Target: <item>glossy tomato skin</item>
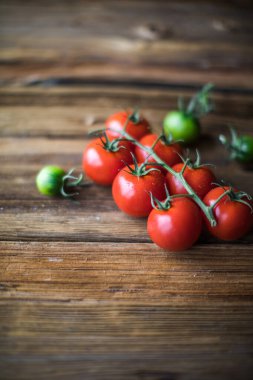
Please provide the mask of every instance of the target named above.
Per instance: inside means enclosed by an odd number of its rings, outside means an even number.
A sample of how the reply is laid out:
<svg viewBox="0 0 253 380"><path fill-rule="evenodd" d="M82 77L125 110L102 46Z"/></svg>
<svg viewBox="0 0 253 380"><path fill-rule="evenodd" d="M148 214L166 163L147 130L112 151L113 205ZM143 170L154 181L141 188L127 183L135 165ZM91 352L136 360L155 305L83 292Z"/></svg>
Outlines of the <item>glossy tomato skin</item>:
<svg viewBox="0 0 253 380"><path fill-rule="evenodd" d="M253 225L253 215L251 211L250 207L235 200L231 200L227 194L220 200L213 210L214 216L218 224L212 228L209 222L205 217L205 221L207 228L212 235L222 240L232 241L240 238L251 230ZM216 187L206 194L203 201L207 206L212 206L217 199L227 190L230 189L227 187ZM248 201L246 197L244 200Z"/></svg>
<svg viewBox="0 0 253 380"><path fill-rule="evenodd" d="M197 141L200 135L200 125L198 120L192 116L185 113L181 111L171 111L166 115L163 124L165 137L169 139L169 135L171 135L175 141L180 140L186 144L191 144Z"/></svg>
<svg viewBox="0 0 253 380"><path fill-rule="evenodd" d="M49 196L53 196L60 195L61 188L63 184L63 178L66 174L66 172L61 168L57 166L44 166L37 175L36 180L36 186L40 193Z"/></svg>
<svg viewBox="0 0 253 380"><path fill-rule="evenodd" d="M212 171L208 167L202 166L198 168L192 168L187 166L184 172L184 177L188 183L201 199L216 185L212 184L216 181L216 179ZM166 179L169 190L171 195L178 194L188 194L181 182L174 176L168 172L166 175ZM177 164L173 166L173 171L180 172L184 165L182 162Z"/></svg>
<svg viewBox="0 0 253 380"><path fill-rule="evenodd" d="M130 153L131 148L131 144L127 142L120 142L119 145L123 147L115 152L109 151L104 148L100 138L98 138L93 140L88 144L83 153L83 169L86 175L92 180L96 183L102 185L111 185L114 179L118 173L125 165L125 163L130 164L132 163L132 157Z"/></svg>
<svg viewBox="0 0 253 380"><path fill-rule="evenodd" d="M143 176L138 177L129 172L129 168L123 168L116 177L113 183L112 192L114 200L119 209L131 216L138 217L144 217L148 216L152 209L151 201L149 193L150 192L158 199L162 201L166 196L165 189L165 180L164 176L160 171L154 170ZM131 167L134 168L133 164Z"/></svg>
<svg viewBox="0 0 253 380"><path fill-rule="evenodd" d="M200 210L194 202L188 198L176 198L171 201L171 207L167 210L161 210L153 209L148 217L147 228L148 233L153 242L159 246L159 247L173 251L182 251L188 249L196 242L200 235L202 227L202 218Z"/></svg>
<svg viewBox="0 0 253 380"><path fill-rule="evenodd" d="M163 140L159 140L154 147L154 151L167 165L172 166L182 161L179 155L183 153L182 148L178 143L170 144L166 144ZM146 147L151 148L154 143L158 137L156 134L148 134L141 138L140 143ZM137 146L136 145L135 154L138 162L144 162L149 155L146 151ZM149 162L157 162L151 155L148 159Z"/></svg>
<svg viewBox="0 0 253 380"><path fill-rule="evenodd" d="M114 114L108 117L105 123L107 129L111 128L110 133L110 134L115 137L122 137L120 134L115 131L119 131L123 130L123 129L128 117L130 116L132 112L130 111L121 111L119 112ZM149 133L150 133L150 124L145 118L141 117L140 118L139 122L135 124L133 121L129 120L126 128L126 132L130 134L131 136L137 140L139 140L145 135Z"/></svg>

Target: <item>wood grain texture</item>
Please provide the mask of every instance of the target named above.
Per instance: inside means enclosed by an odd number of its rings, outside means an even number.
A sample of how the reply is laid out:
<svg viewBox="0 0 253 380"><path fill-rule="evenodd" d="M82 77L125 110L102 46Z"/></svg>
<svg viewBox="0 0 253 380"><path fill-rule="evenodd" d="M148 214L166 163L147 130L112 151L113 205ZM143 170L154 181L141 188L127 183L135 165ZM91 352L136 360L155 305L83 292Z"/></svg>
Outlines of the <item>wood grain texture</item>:
<svg viewBox="0 0 253 380"><path fill-rule="evenodd" d="M218 84L248 88L252 88L252 5L250 1L233 1L232 4L225 1L214 2L208 1L120 1L87 1L73 0L70 5L64 1L36 1L36 3L13 0L1 1L0 14L0 59L3 83L32 83L45 78L63 76L63 77L106 78L134 80L139 79L172 83L179 82L204 83L207 77Z"/></svg>
<svg viewBox="0 0 253 380"><path fill-rule="evenodd" d="M242 300L247 301L252 294L252 247L245 245L241 247L229 244L222 244L198 245L191 250L191 255L187 252L180 254L171 254L148 243L128 243L104 242L98 251L96 242L75 242L1 242L1 249L6 253L1 259L1 267L4 271L2 281L9 284L11 288L5 287L4 297L11 295L18 299L28 299L36 297L49 300L55 297L55 291L62 301L76 300L81 301L112 300L129 303L129 299L137 305L139 301L146 303L166 302L168 300L172 302L179 298L193 302L206 296L224 300L227 295L230 300L238 301L238 296L242 296ZM41 287L47 289L46 293L36 294ZM221 254L224 264L220 263ZM205 249L208 253L203 258ZM238 258L238 249L241 250ZM82 283L83 287L79 288Z"/></svg>
<svg viewBox="0 0 253 380"><path fill-rule="evenodd" d="M188 99L204 82L213 81L216 85L213 95L216 111L202 121L203 136L198 145L203 161L215 164L216 175L252 194L253 174L251 166L246 168L229 161L226 153L217 140L218 133L227 133L227 123L234 123L240 132L252 134L253 107L252 44L252 5L250 1L130 1L29 1L7 0L0 3L0 300L0 380L7 380L204 380L251 380L253 368L253 233L234 243L220 242L204 233L199 241L191 250L176 254L159 249L152 244L146 232L146 221L130 218L119 212L112 199L111 189L94 185L87 187L74 203L59 199L49 199L38 194L34 182L36 174L42 166L50 163L81 170L82 151L90 139L89 132L102 127L107 116L120 109L139 106L157 133L160 129L165 112L176 107L178 95Z"/></svg>
<svg viewBox="0 0 253 380"><path fill-rule="evenodd" d="M41 379L48 377L57 378L103 378L164 379L225 378L250 378L252 345L252 248L248 246L241 247L238 256L238 248L229 245L207 248L200 245L193 248L190 253L169 254L149 244L122 244L103 243L98 252L98 243L76 243L2 242L0 247L5 253L0 262L0 267L4 270L0 314L3 328L1 338L0 358L4 364L2 373L8 378L30 379L35 376Z"/></svg>

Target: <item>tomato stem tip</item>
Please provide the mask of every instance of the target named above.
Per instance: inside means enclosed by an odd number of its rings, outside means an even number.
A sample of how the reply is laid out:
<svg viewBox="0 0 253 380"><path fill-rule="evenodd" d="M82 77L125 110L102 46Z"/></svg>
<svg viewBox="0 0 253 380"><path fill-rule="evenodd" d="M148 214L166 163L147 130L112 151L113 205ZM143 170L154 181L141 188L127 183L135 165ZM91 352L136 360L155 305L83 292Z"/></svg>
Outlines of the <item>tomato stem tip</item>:
<svg viewBox="0 0 253 380"><path fill-rule="evenodd" d="M65 198L70 198L80 194L78 193L80 192L73 192L71 193L67 192L68 189L74 187L82 187L87 186L91 183L85 182L83 180L84 177L83 174L81 174L77 177L72 175L75 169L73 168L69 170L69 171L66 175L62 177L62 185L60 191L61 195Z"/></svg>

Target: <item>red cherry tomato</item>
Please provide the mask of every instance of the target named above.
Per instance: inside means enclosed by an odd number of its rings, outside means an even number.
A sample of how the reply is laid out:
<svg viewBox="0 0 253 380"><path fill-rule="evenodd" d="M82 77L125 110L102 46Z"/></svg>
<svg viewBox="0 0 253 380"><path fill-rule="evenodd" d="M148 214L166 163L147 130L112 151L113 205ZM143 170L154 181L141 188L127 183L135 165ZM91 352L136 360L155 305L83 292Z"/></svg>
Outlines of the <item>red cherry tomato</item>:
<svg viewBox="0 0 253 380"><path fill-rule="evenodd" d="M172 166L182 161L179 154L182 154L182 149L180 145L176 143L171 144L167 144L164 140L160 139L156 144L154 148L154 151L167 165ZM154 143L158 137L156 134L148 134L141 138L140 143L146 147L151 148ZM144 162L149 155L146 151L137 146L136 145L135 154L138 162ZM149 162L157 162L151 155L148 159Z"/></svg>
<svg viewBox="0 0 253 380"><path fill-rule="evenodd" d="M116 151L111 151L106 149L99 138L93 140L89 143L84 151L83 156L83 169L87 176L92 180L98 184L103 185L111 185L114 179L120 170L127 164L131 164L133 160L130 153L131 147L131 143L125 141L123 142L119 142L118 146L120 149Z"/></svg>
<svg viewBox="0 0 253 380"><path fill-rule="evenodd" d="M212 171L207 167L203 166L196 168L192 168L189 166L187 166L184 172L184 177L188 183L201 199L215 186L213 183L216 179ZM168 172L166 176L167 183L169 188L170 194L187 194L187 190L184 187L180 180L179 180L174 176ZM180 172L184 165L182 162L177 164L173 166L173 171Z"/></svg>
<svg viewBox="0 0 253 380"><path fill-rule="evenodd" d="M159 246L159 247L173 251L181 251L190 248L197 240L201 232L202 224L202 216L199 208L193 201L187 198L175 198L171 200L171 207L167 210L162 210L153 209L148 217L147 228L149 234L153 242Z"/></svg>
<svg viewBox="0 0 253 380"><path fill-rule="evenodd" d="M222 240L236 240L240 238L244 235L249 232L253 225L253 214L251 211L250 207L242 203L237 200L231 199L229 195L225 195L214 207L213 211L217 224L215 227L211 227L209 221L205 218L206 225L210 233L214 236ZM203 200L207 206L212 206L214 203L229 187L216 187L206 194ZM248 202L249 202L246 196L241 199ZM234 195L238 194L239 191L233 190Z"/></svg>
<svg viewBox="0 0 253 380"><path fill-rule="evenodd" d="M124 129L125 124L127 123L126 132L130 134L134 138L137 140L141 139L142 137L150 132L150 125L147 120L138 114L137 112L133 114L131 111L121 111L108 117L105 123L107 129L109 128L111 129L110 134L115 137L123 137L115 131L120 131ZM127 118L131 115L132 117L127 121Z"/></svg>
<svg viewBox="0 0 253 380"><path fill-rule="evenodd" d="M149 193L150 191L158 200L162 200L166 197L165 188L165 179L163 174L158 170L154 170L142 176L137 176L131 173L127 167L122 170L119 173L116 177L113 183L112 190L113 197L116 204L122 211L131 216L140 217L148 216L152 209L151 201ZM129 166L134 170L134 165Z"/></svg>

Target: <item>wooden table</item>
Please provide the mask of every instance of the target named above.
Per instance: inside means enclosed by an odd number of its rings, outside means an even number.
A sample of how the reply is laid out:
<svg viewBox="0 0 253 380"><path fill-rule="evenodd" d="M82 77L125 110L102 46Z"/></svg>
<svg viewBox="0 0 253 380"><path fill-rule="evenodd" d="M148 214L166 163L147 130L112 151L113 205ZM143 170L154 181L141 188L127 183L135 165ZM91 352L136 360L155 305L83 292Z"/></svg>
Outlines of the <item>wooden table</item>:
<svg viewBox="0 0 253 380"><path fill-rule="evenodd" d="M203 120L203 137L198 146L204 162L215 163L217 176L252 193L253 173L231 162L217 140L218 133L227 133L226 123L234 123L242 133L252 132L253 115L252 36L252 7L249 1L119 1L25 1L5 0L0 5L1 44L0 51L1 86L0 193L0 328L0 378L29 380L52 379L113 379L160 380L251 379L253 368L253 234L233 243L219 242L210 238L203 238L190 250L176 255L156 248L147 237L145 220L132 219L119 212L112 200L110 188L91 186L82 193L78 204L59 199L49 199L38 194L34 183L35 175L43 165L54 164L81 169L81 154L88 140L88 132L100 128L108 115L123 108L139 106L158 132L167 109L175 108L178 95L189 97L203 84L210 81L216 85L213 97L216 104L215 112Z"/></svg>

